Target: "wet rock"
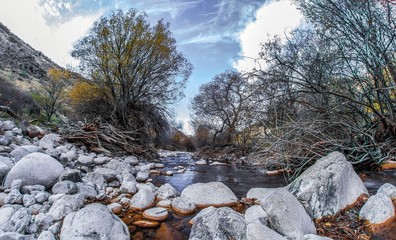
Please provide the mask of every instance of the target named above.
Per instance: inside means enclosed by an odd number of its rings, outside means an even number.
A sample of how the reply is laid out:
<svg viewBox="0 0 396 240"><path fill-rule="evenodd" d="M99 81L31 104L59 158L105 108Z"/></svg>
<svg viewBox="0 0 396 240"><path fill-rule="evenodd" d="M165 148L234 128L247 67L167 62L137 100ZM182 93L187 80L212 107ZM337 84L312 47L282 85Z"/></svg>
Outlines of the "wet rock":
<svg viewBox="0 0 396 240"><path fill-rule="evenodd" d="M169 239L176 240L183 240L185 239L181 233L176 229L169 224L163 222L157 230L156 232L155 239L160 240L171 240Z"/></svg>
<svg viewBox="0 0 396 240"><path fill-rule="evenodd" d="M364 204L359 213L359 218L363 219L368 221L369 224L379 224L384 223L391 219L395 218L395 208L391 199L386 195L381 193L377 193L376 195L370 197L366 203Z"/></svg>
<svg viewBox="0 0 396 240"><path fill-rule="evenodd" d="M158 221L165 221L168 217L168 213L167 209L160 207L156 207L154 208L147 209L143 212L143 216L149 220Z"/></svg>
<svg viewBox="0 0 396 240"><path fill-rule="evenodd" d="M172 207L174 211L180 214L186 215L195 213L196 209L196 205L192 202L190 200L179 197L176 197L172 202Z"/></svg>
<svg viewBox="0 0 396 240"><path fill-rule="evenodd" d="M228 206L236 204L238 200L236 196L227 186L220 182L211 182L207 183L199 183L193 184L185 188L181 193L181 197L189 200L193 202L197 207L218 206Z"/></svg>
<svg viewBox="0 0 396 240"><path fill-rule="evenodd" d="M134 195L130 201L130 207L133 209L139 210L143 210L149 208L154 205L154 195L152 191L147 189L141 189Z"/></svg>
<svg viewBox="0 0 396 240"><path fill-rule="evenodd" d="M368 194L368 191L359 177L355 172L350 162L347 161L344 155L338 152L334 152L320 159L312 166L305 171L295 180L288 186L288 190L299 199L298 200L303 203L308 213L314 218L319 218L325 216L333 215L347 206L356 202L359 197L364 194Z"/></svg>
<svg viewBox="0 0 396 240"><path fill-rule="evenodd" d="M160 223L156 221L146 220L140 220L133 222L134 225L138 227L145 228L157 228L160 224Z"/></svg>
<svg viewBox="0 0 396 240"><path fill-rule="evenodd" d="M117 203L112 203L106 206L115 214L119 214L121 213L123 208L121 204Z"/></svg>
<svg viewBox="0 0 396 240"><path fill-rule="evenodd" d="M298 239L302 237L307 234L316 234L316 229L312 220L306 212L304 208L298 200L290 193L286 190L282 189L277 189L279 190L269 192L265 197L261 199L261 205L264 210L268 216L268 220L272 228L279 233L291 239Z"/></svg>
<svg viewBox="0 0 396 240"><path fill-rule="evenodd" d="M127 226L115 215L105 206L101 204L96 203L88 205L77 212L72 213L66 216L61 230L60 237L61 240L79 239L99 239L103 240L107 239L128 240L130 239L129 231Z"/></svg>
<svg viewBox="0 0 396 240"><path fill-rule="evenodd" d="M82 207L84 201L84 197L83 196L79 194L74 194L76 195L66 195L55 201L51 207L48 213L52 215L55 221L56 220L60 220L62 219L68 214L76 211Z"/></svg>
<svg viewBox="0 0 396 240"><path fill-rule="evenodd" d="M223 240L234 239L238 240L247 239L246 234L246 222L242 215L228 207L221 207L205 215L197 220L192 227L190 235L189 240L195 240L212 239Z"/></svg>
<svg viewBox="0 0 396 240"><path fill-rule="evenodd" d="M253 206L248 208L245 213L245 220L249 223L259 222L261 224L268 226L268 218L267 214L262 208L260 205L255 205Z"/></svg>
<svg viewBox="0 0 396 240"><path fill-rule="evenodd" d="M157 198L161 200L170 199L170 198L174 198L180 195L180 194L171 184L167 183L165 183L165 184L161 186L157 189L155 193Z"/></svg>
<svg viewBox="0 0 396 240"><path fill-rule="evenodd" d="M388 197L392 199L396 199L396 187L393 185L389 183L387 183L383 184L377 191L377 194L379 194L379 193L387 195Z"/></svg>
<svg viewBox="0 0 396 240"><path fill-rule="evenodd" d="M208 207L203 209L197 214L189 221L190 224L194 224L197 220L199 218L215 210L216 208L212 206L210 206Z"/></svg>
<svg viewBox="0 0 396 240"><path fill-rule="evenodd" d="M36 185L36 184L45 186L46 188L50 188L57 180L64 170L62 165L58 161L51 157L45 154L39 153L30 153L24 157L12 167L5 180L4 185L6 187L10 187L11 183L14 179L22 179L22 185Z"/></svg>
<svg viewBox="0 0 396 240"><path fill-rule="evenodd" d="M261 240L265 239L276 240L287 240L287 238L281 235L270 228L258 222L254 222L247 225L247 240Z"/></svg>
<svg viewBox="0 0 396 240"><path fill-rule="evenodd" d="M159 207L170 208L172 203L172 200L162 200L158 202L156 206Z"/></svg>

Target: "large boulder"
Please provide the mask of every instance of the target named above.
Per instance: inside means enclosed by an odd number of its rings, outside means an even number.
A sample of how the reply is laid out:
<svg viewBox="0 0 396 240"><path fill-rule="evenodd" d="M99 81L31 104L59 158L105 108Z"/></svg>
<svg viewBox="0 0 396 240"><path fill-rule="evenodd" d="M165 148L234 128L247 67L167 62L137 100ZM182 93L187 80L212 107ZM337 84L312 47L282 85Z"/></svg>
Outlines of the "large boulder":
<svg viewBox="0 0 396 240"><path fill-rule="evenodd" d="M302 237L307 234L316 234L316 229L314 224L312 220L306 212L302 205L291 193L284 189L278 189L278 190L269 192L265 197L261 199L261 205L264 210L268 216L268 220L272 229L285 236L289 239L298 239Z"/></svg>
<svg viewBox="0 0 396 240"><path fill-rule="evenodd" d="M303 203L308 213L314 218L320 218L324 216L329 216L335 214L349 205L354 203L360 196L364 194L368 195L368 191L359 177L353 169L351 163L347 161L344 155L339 152L332 152L327 156L320 159L312 166L305 171L295 180L288 186L288 190L299 199L298 200Z"/></svg>
<svg viewBox="0 0 396 240"><path fill-rule="evenodd" d="M395 208L392 201L388 196L383 193L378 193L375 195L370 197L366 203L364 204L359 213L359 217L362 219L366 220L370 224L381 224L395 218Z"/></svg>
<svg viewBox="0 0 396 240"><path fill-rule="evenodd" d="M31 153L24 157L12 167L7 176L3 185L8 188L10 187L13 180L18 179L22 179L22 185L36 185L36 184L45 186L46 188L50 188L57 180L64 170L63 166L55 159L45 154L41 153Z"/></svg>
<svg viewBox="0 0 396 240"><path fill-rule="evenodd" d="M124 223L105 206L98 203L94 203L83 208L76 212L71 213L65 217L60 234L60 240L82 240L86 239L105 240L110 239L129 240L130 236L128 228Z"/></svg>
<svg viewBox="0 0 396 240"><path fill-rule="evenodd" d="M214 239L219 240L226 240L230 239L241 240L246 240L246 229L247 225L245 220L241 214L235 211L228 207L222 207L214 210L208 213L197 219L197 221L193 224L190 235L189 240L210 240Z"/></svg>
<svg viewBox="0 0 396 240"><path fill-rule="evenodd" d="M219 207L224 206L231 206L237 203L238 199L234 193L227 186L220 182L210 182L208 183L199 183L193 184L185 188L182 192L180 196L182 198L187 199L193 202L196 206L201 208L211 206L215 206Z"/></svg>

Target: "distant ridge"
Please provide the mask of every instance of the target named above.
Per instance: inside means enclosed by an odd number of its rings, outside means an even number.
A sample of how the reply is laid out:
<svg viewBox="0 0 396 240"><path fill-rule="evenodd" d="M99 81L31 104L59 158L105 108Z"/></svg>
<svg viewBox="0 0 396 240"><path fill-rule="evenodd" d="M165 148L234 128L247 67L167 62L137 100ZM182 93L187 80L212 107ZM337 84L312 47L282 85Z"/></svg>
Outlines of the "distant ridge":
<svg viewBox="0 0 396 240"><path fill-rule="evenodd" d="M36 50L10 31L5 25L0 22L0 76L11 81L16 80L24 81L25 80L41 80L45 78L49 68L62 68L54 62L40 51Z"/></svg>

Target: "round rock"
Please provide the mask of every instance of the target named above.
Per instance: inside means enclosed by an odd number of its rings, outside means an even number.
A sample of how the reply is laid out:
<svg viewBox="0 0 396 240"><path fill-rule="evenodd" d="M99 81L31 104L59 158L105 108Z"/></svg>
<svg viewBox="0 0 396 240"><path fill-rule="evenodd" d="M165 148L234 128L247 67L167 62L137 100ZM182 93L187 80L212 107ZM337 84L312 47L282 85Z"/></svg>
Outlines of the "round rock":
<svg viewBox="0 0 396 240"><path fill-rule="evenodd" d="M53 158L45 154L41 153L31 153L24 157L12 167L5 180L4 185L5 187L9 188L13 180L18 179L22 179L22 185L36 185L36 184L45 186L46 188L50 188L57 180L64 170L63 166L59 162Z"/></svg>
<svg viewBox="0 0 396 240"><path fill-rule="evenodd" d="M174 211L180 214L186 215L195 213L196 209L196 205L192 202L187 199L184 199L180 197L176 197L172 202L172 207Z"/></svg>
<svg viewBox="0 0 396 240"><path fill-rule="evenodd" d="M238 199L236 196L227 186L220 182L211 182L207 183L199 183L193 184L187 187L182 191L181 196L182 198L187 199L194 203L198 207L203 207L214 206L218 207L225 206L231 206L237 203Z"/></svg>
<svg viewBox="0 0 396 240"><path fill-rule="evenodd" d="M150 220L157 221L163 221L167 219L168 215L168 211L166 208L158 207L154 207L156 208L151 208L144 211L143 214L144 217Z"/></svg>
<svg viewBox="0 0 396 240"><path fill-rule="evenodd" d="M127 226L115 215L105 206L101 204L95 203L94 204L88 205L77 212L74 212L66 216L63 223L60 235L60 240L79 239L92 239L103 240L107 239L130 240L130 234Z"/></svg>

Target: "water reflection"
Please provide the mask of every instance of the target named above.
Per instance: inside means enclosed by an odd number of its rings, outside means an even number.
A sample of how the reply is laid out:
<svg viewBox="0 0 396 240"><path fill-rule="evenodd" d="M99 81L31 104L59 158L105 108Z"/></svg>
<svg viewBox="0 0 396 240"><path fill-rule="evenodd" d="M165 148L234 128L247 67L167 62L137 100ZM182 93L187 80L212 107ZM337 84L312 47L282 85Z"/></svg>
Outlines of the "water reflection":
<svg viewBox="0 0 396 240"><path fill-rule="evenodd" d="M267 176L260 168L247 166L221 165L216 166L202 165L194 165L194 160L187 156L180 156L174 157L168 157L161 160L167 167L162 171L172 170L176 166L182 165L182 166L186 167L187 171L181 174L175 174L172 176L154 175L153 178L154 184L161 185L165 183L169 183L181 192L186 187L194 183L203 183L217 181L222 182L230 188L236 195L239 198L245 197L248 190L255 187L267 187L272 188L286 185L285 179L281 176Z"/></svg>
<svg viewBox="0 0 396 240"><path fill-rule="evenodd" d="M237 166L233 165L229 166L225 165L212 166L208 165L194 165L195 161L187 154L179 154L175 156L163 158L162 161L166 166L163 171L171 170L175 171L173 168L180 165L186 167L186 172L181 174L176 173L172 176L156 175L152 176L155 185L161 185L165 183L169 183L181 192L186 187L194 183L203 183L215 181L223 182L226 185L235 193L238 198L245 197L248 190L258 187L271 188L281 187L286 185L285 179L282 175L274 176L269 176L265 174L265 170L256 166ZM364 173L362 179L365 185L371 194L374 194L381 185L387 182L396 185L396 171L383 171L374 173L370 172Z"/></svg>

